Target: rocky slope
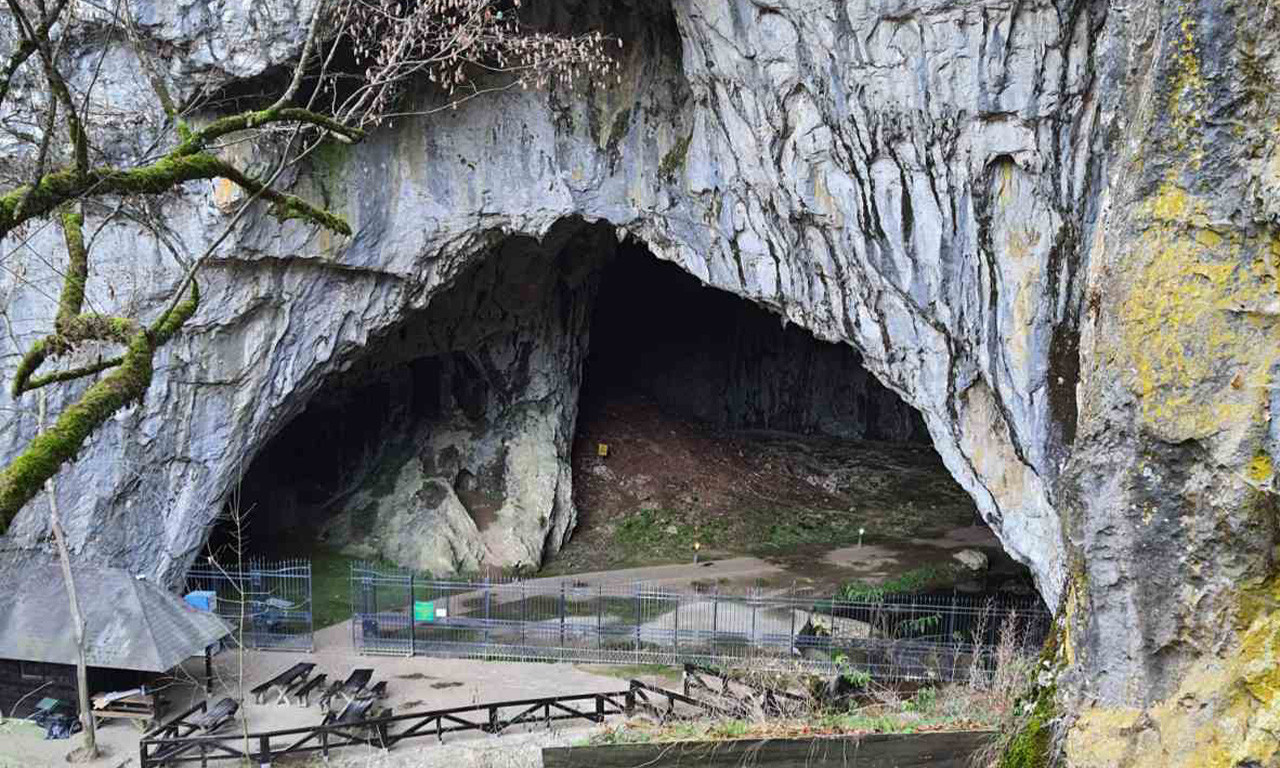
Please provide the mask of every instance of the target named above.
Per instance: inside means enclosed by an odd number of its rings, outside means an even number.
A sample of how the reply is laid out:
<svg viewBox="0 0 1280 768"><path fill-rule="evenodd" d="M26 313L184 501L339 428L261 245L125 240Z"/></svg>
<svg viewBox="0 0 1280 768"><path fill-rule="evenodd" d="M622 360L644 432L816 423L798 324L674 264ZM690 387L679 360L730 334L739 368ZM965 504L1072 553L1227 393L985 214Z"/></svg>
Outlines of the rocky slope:
<svg viewBox="0 0 1280 768"><path fill-rule="evenodd" d="M497 94L427 120L399 120L357 148L326 150L293 183L298 193L331 203L355 225L349 240L255 218L223 246L204 278L206 301L180 340L163 349L148 399L101 431L61 478L69 534L78 551L171 579L191 560L236 481L263 446L378 338L426 312L479 263L521 258L502 244L514 236L543 237L568 220L609 223L709 285L751 300L822 338L854 345L871 373L920 411L937 451L1010 552L1031 566L1046 601L1066 606L1062 699L1080 719L1068 744L1076 764L1276 765L1280 722L1280 535L1274 488L1280 348L1277 115L1275 10L1261 0L1021 0L852 2L715 0L597 3L565 1L544 6L549 16L604 23L627 42L621 84L611 88ZM204 4L133 3L147 35L166 51L173 72L215 83L262 76L295 52L308 0L221 1ZM8 329L0 344L4 375L53 316L57 278L38 254L60 252L50 231L36 231L27 250L8 243L0 288ZM566 455L544 447L572 423L571 404L529 419L532 474L514 553L555 546L573 521L562 494ZM108 229L96 245L104 272L89 284L92 301L152 308L180 273L155 237ZM146 87L126 48L111 47L103 70L102 141L127 154L154 119L124 122L114 107L145 102ZM172 239L196 251L227 221L225 191L193 183L164 205ZM34 405L0 396L0 459L11 455L35 427ZM574 371L551 367L578 337L569 320L545 359L558 378L517 392L514 398L572 395ZM30 508L13 527L13 541L32 542L43 533L43 516ZM516 320L499 350L534 350ZM85 41L83 75L101 42ZM461 538L492 548L479 529ZM495 353L499 371L516 363Z"/></svg>

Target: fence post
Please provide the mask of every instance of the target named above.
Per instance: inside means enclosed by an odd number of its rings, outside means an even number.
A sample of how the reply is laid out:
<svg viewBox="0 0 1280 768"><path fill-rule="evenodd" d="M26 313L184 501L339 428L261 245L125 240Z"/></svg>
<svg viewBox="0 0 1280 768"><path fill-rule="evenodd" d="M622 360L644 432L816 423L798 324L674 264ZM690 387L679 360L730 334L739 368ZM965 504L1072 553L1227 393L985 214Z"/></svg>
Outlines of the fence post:
<svg viewBox="0 0 1280 768"><path fill-rule="evenodd" d="M675 603L675 610L673 611L674 623L674 659L677 663L680 659L679 646L679 619L681 602L678 593L672 597Z"/></svg>
<svg viewBox="0 0 1280 768"><path fill-rule="evenodd" d="M308 647L310 651L314 651L315 647L314 640L314 610L315 612L312 578L312 567L311 562L308 558L305 571L306 577L307 599L308 639Z"/></svg>
<svg viewBox="0 0 1280 768"><path fill-rule="evenodd" d="M952 643L956 641L953 636L955 623L955 616L957 609L957 591L953 586L953 591L947 616L947 621L945 629L945 639L947 643Z"/></svg>
<svg viewBox="0 0 1280 768"><path fill-rule="evenodd" d="M838 649L838 640L839 624L836 613L836 602L833 597L830 602L831 644L832 650L835 651Z"/></svg>
<svg viewBox="0 0 1280 768"><path fill-rule="evenodd" d="M259 737L259 761L261 768L268 768L272 763L269 737L265 735Z"/></svg>
<svg viewBox="0 0 1280 768"><path fill-rule="evenodd" d="M409 637L409 657L416 655L416 611L415 588L415 580L413 572L411 571L408 578L408 599L409 621L410 634Z"/></svg>
<svg viewBox="0 0 1280 768"><path fill-rule="evenodd" d="M754 587L749 594L749 598L751 601L752 614L751 621L751 642L750 640L751 655L757 655L758 650L757 629L757 614L759 598L759 587Z"/></svg>
<svg viewBox="0 0 1280 768"><path fill-rule="evenodd" d="M790 624L789 639L790 646L788 653L792 650L800 650L797 643L795 623L796 617L796 609L795 586L793 581L789 603Z"/></svg>
<svg viewBox="0 0 1280 768"><path fill-rule="evenodd" d="M641 607L641 596L640 585L637 581L633 587L635 595L636 618L635 623L635 650L638 655L640 650L641 634L640 628L642 612Z"/></svg>
<svg viewBox="0 0 1280 768"><path fill-rule="evenodd" d="M522 579L520 582L520 645L522 650L522 654L527 653L527 597L525 584Z"/></svg>
<svg viewBox="0 0 1280 768"><path fill-rule="evenodd" d="M485 592L484 607L485 605L484 640L486 648L486 656L490 639L491 597L490 582L490 578L486 575L484 584Z"/></svg>
<svg viewBox="0 0 1280 768"><path fill-rule="evenodd" d="M561 649L565 649L565 632L566 610L566 592L565 581L560 581L560 645Z"/></svg>
<svg viewBox="0 0 1280 768"><path fill-rule="evenodd" d="M603 659L602 617L603 615L603 585L598 583L597 604L597 655L599 659Z"/></svg>
<svg viewBox="0 0 1280 768"><path fill-rule="evenodd" d="M718 610L719 602L718 583L713 591L713 618L711 636L711 655L715 658L718 646Z"/></svg>

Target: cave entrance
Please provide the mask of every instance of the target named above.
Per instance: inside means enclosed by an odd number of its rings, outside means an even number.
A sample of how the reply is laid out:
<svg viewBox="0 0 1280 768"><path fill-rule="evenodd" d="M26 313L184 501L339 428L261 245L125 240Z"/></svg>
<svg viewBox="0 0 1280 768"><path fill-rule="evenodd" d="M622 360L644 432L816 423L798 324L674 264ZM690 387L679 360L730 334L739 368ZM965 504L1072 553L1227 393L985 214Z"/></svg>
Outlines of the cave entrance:
<svg viewBox="0 0 1280 768"><path fill-rule="evenodd" d="M949 586L1031 588L1027 571L1002 552L992 532L981 521L969 496L955 483L933 449L921 415L867 371L854 347L822 341L752 302L706 286L680 268L657 259L641 244L626 242L604 269L593 314L573 454L577 531L563 550L550 559L547 571L565 572L666 563L750 556L768 561L767 569L735 571L727 580L745 585L799 583L827 591L847 581L897 579L906 587ZM970 577L953 556L964 549L979 552L990 565L981 578ZM711 565L704 578L723 584Z"/></svg>
<svg viewBox="0 0 1280 768"><path fill-rule="evenodd" d="M753 554L771 565L742 579L808 582L817 588L896 576L935 581L951 571L952 554L966 548L984 551L998 575L1015 569L931 448L920 415L866 371L855 348L819 340L753 303L703 285L636 242L620 243L610 225L565 220L541 240L509 236L452 279L449 288L359 349L343 352L335 369L306 396L306 404L257 452L209 545L216 550L234 542L241 526L247 553L267 557L308 555L314 562L318 613L329 591L335 617L346 611L348 562L375 558L434 574L520 569L550 573L686 562Z"/></svg>

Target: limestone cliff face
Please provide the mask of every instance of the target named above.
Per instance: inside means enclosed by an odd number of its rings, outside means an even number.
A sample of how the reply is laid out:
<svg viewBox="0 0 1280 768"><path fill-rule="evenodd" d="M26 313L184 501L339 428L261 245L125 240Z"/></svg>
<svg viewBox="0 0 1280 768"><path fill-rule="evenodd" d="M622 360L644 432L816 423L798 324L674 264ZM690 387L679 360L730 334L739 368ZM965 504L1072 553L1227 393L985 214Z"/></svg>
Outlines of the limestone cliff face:
<svg viewBox="0 0 1280 768"><path fill-rule="evenodd" d="M65 480L101 489L80 499L71 536L82 546L165 576L182 570L238 473L264 443L372 338L399 324L510 235L540 236L569 217L608 222L707 283L758 303L822 338L856 345L868 369L920 411L939 452L1014 554L1031 564L1049 601L1056 601L1066 569L1052 487L1074 428L1075 322L1082 257L1077 246L1101 160L1089 150L1094 138L1092 39L1102 18L1084 6L925 3L895 7L685 2L556 7L553 16L597 15L627 43L622 84L607 89L497 94L427 121L401 120L354 149L328 148L294 183L296 190L337 206L359 231L349 241L257 220L224 247L205 279L207 300L189 333L166 353L147 403L98 436ZM173 11L140 9L150 35L176 50L205 51L174 68L214 81L264 70L288 53L299 8L284 0L243 8L233 2L195 20ZM153 237L105 233L110 285L89 286L98 301L153 302L178 272ZM167 205L173 235L194 251L226 222L224 189L194 185ZM52 306L30 283L5 279L16 341L32 339ZM141 101L145 82L122 61L106 80L107 92ZM29 408L3 426L7 452L34 427ZM265 40L256 68L243 61L243 28ZM41 516L28 514L16 528L23 537L38 534ZM29 274L48 281L37 258L20 255ZM235 64L203 56L224 49Z"/></svg>
<svg viewBox="0 0 1280 768"><path fill-rule="evenodd" d="M1118 90L1107 174L1090 254L1080 345L1079 422L1076 442L1059 487L1058 510L1064 520L1072 581L1066 604L1068 656L1080 719L1068 751L1076 764L1280 766L1280 519L1275 480L1280 392L1280 239L1276 238L1280 148L1277 143L1276 11L1263 3L1178 2L1153 4L1126 17L1115 33Z"/></svg>
<svg viewBox="0 0 1280 768"><path fill-rule="evenodd" d="M597 18L626 41L621 84L607 88L495 94L426 120L398 120L355 149L325 149L292 182L296 192L333 204L357 229L350 240L254 218L223 246L204 277L205 304L179 340L162 350L148 399L97 434L60 484L85 490L62 502L74 547L165 578L182 572L248 461L371 343L422 314L485 260L515 258L500 245L513 235L540 238L571 221L606 222L710 285L753 301L822 338L855 346L871 372L920 411L936 448L1011 553L1030 564L1049 604L1065 599L1075 708L1095 713L1077 750L1143 735L1174 755L1175 731L1230 715L1234 729L1204 736L1244 745L1214 765L1274 764L1276 694L1277 524L1273 464L1277 449L1277 265L1276 25L1261 1L950 0L683 0L607 4L564 1L543 7L550 20ZM223 1L193 7L134 3L147 34L172 54L172 69L215 83L259 76L293 53L308 0ZM564 428L573 406L563 402L531 418L554 448L520 466L529 483L511 556L557 546L574 513L562 498ZM112 229L96 246L104 274L89 284L93 301L153 308L180 272L154 235ZM9 331L0 341L3 374L53 317L56 277L35 253L61 253L51 233L38 231L0 277ZM171 239L196 252L227 223L222 189L191 184L165 204ZM112 50L103 80L115 103L144 103L145 85L125 50ZM35 427L34 405L0 397L0 459L11 455ZM44 517L28 509L13 528L19 543L41 535ZM461 548L497 547L457 518ZM111 135L123 154L146 132L135 127ZM1140 751L1092 763L1081 751L1080 765L1138 763ZM572 370L546 391L572 394Z"/></svg>

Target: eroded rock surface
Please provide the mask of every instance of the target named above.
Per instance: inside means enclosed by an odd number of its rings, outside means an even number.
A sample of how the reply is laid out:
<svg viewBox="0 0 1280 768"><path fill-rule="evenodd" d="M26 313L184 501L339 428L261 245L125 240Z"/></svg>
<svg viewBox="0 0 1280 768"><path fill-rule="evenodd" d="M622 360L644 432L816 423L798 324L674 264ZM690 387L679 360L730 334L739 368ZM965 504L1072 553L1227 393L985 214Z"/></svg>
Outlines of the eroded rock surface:
<svg viewBox="0 0 1280 768"><path fill-rule="evenodd" d="M1071 370L1051 371L1054 333L1072 316L1079 258L1061 246L1087 206L1082 192L1090 175L1090 51L1093 16L1042 6L924 4L895 10L802 3L772 10L739 3L703 2L613 9L608 26L628 40L622 84L611 89L494 95L424 123L404 120L354 149L330 148L294 186L332 204L358 229L350 241L258 220L226 245L205 279L207 299L189 334L167 350L148 402L97 436L65 481L94 483L103 493L80 499L72 527L77 545L167 577L181 571L240 469L366 341L425 305L504 234L541 235L567 216L609 221L707 283L764 305L822 338L856 344L868 369L920 410L941 456L1015 555L1031 564L1048 599L1055 600L1063 578L1063 553L1049 488L1074 420L1050 395ZM147 305L177 273L154 242L115 232L102 250L152 250L146 272L129 258L109 263L108 274L133 283L129 299ZM181 240L194 250L225 222L213 189L194 184L167 209ZM26 283L6 284L16 340L32 339L52 306ZM27 414L6 424L5 445L30 432L33 418ZM15 529L23 537L39 534L42 516L26 514ZM283 33L274 33L259 64L267 71ZM42 265L33 257L23 267L38 276ZM123 512L131 501L152 511Z"/></svg>
<svg viewBox="0 0 1280 768"><path fill-rule="evenodd" d="M1119 750L1088 764L1275 765L1276 559L1277 354L1277 185L1275 11L1260 0L1104 3L1099 0L828 2L810 0L676 0L672 3L556 4L551 15L603 19L627 42L621 85L587 90L497 94L424 121L400 120L355 149L326 149L293 185L345 214L358 232L347 241L257 218L223 245L204 277L205 304L179 340L163 349L147 400L100 431L59 481L77 492L62 503L73 547L167 579L182 573L245 465L366 343L434 303L506 235L542 236L567 217L610 222L707 284L759 303L822 338L855 345L869 370L921 412L937 450L1011 553L1030 564L1050 605L1067 595L1069 678L1090 748L1147 739L1161 750ZM140 6L151 35L207 79L258 76L293 53L304 0L244 5L277 21L234 25L241 4ZM9 331L0 341L4 373L52 319L58 278L37 254L62 253L50 231L39 231L25 250L8 243L0 287ZM154 309L181 272L153 237L116 229L100 237L91 300ZM212 187L193 183L165 205L173 239L196 252L227 222ZM0 395L0 458L8 458L35 428L34 404ZM104 81L123 104L140 101L146 85L121 49ZM12 529L18 543L41 536L45 516L29 508ZM1182 750L1177 732L1227 747L1205 763L1193 737Z"/></svg>

